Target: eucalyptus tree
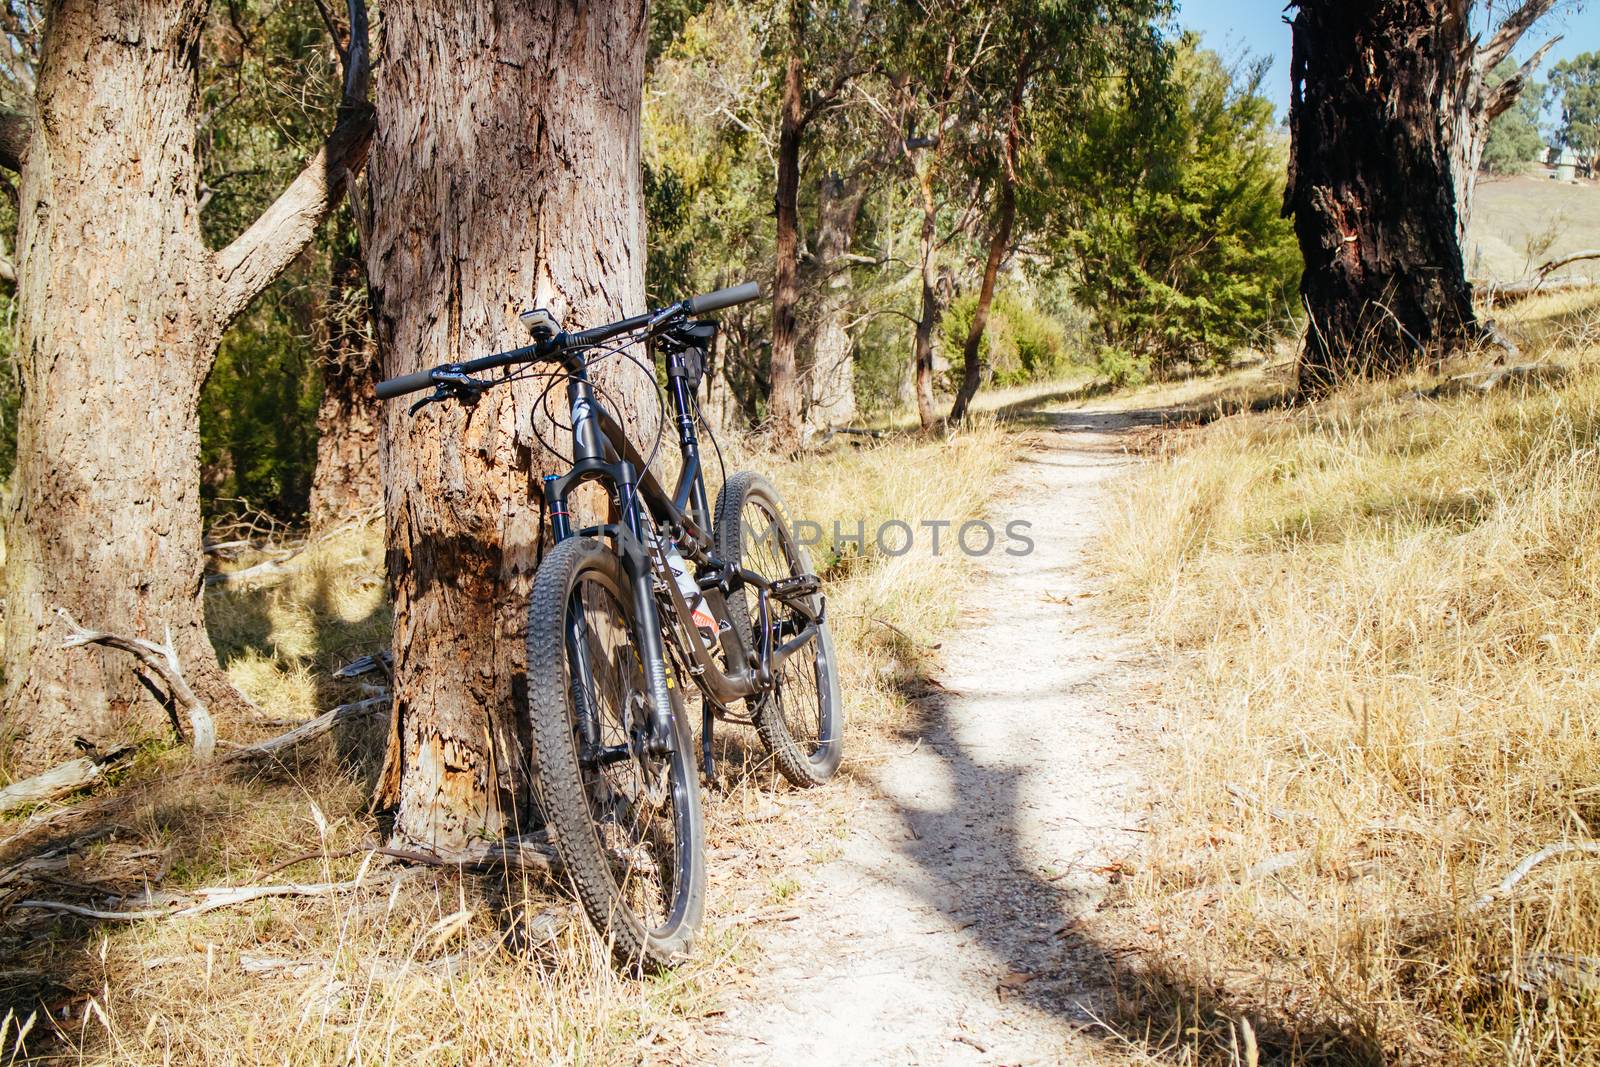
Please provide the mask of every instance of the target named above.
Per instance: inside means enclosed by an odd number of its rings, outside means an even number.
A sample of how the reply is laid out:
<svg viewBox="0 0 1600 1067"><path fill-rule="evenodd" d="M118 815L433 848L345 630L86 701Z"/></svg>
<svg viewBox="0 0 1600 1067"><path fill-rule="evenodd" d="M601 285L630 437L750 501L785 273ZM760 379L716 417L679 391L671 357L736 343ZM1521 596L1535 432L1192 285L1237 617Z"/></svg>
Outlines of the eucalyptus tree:
<svg viewBox="0 0 1600 1067"><path fill-rule="evenodd" d="M785 0L783 7L783 70L775 164L775 234L769 398L767 420L770 437L780 449L798 448L803 434L805 399L798 360L802 331L798 316L800 305L800 193L803 139L817 118L840 103L851 81L868 71L875 61L871 47L876 11L863 0ZM833 218L835 241L843 234L842 218Z"/></svg>
<svg viewBox="0 0 1600 1067"><path fill-rule="evenodd" d="M1296 0L1290 73L1292 158L1285 210L1292 212L1305 264L1301 293L1310 321L1300 365L1301 386L1315 392L1353 376L1400 373L1483 340L1463 262L1461 235L1489 121L1513 102L1526 73L1489 87L1485 77L1554 1L1526 0L1503 17L1487 43L1481 43L1473 28L1474 0Z"/></svg>
<svg viewBox="0 0 1600 1067"><path fill-rule="evenodd" d="M8 728L21 736L17 763L33 766L69 753L78 736L94 741L122 737L151 714L132 663L110 652L63 649L61 612L92 628L166 643L202 699L219 709L241 705L219 668L203 620L198 402L224 330L305 247L364 159L375 121L365 96L368 65L365 10L352 0L341 104L328 139L267 209L218 251L208 247L201 223L199 53L208 7L204 0L167 2L61 0L44 11L35 83L22 109L0 119L0 164L20 173L17 261L18 361L22 390L14 487L8 508L3 712Z"/></svg>
<svg viewBox="0 0 1600 1067"><path fill-rule="evenodd" d="M603 0L581 5L552 0L507 5L485 0L430 0L387 7L377 101L384 116L369 171L374 213L366 257L383 371L389 377L522 344L517 311L542 305L574 325L610 321L644 307L644 223L640 149L640 114L647 31L644 0ZM540 443L556 439L539 405L540 383L527 381L494 392L470 408L437 404L412 417L403 402L391 403L382 418L388 556L394 601L394 719L377 801L394 810L397 838L452 851L516 828L530 791L524 684L526 598L541 551L538 478L562 463ZM653 393L653 384L640 369L613 360L596 375L622 418L640 414L634 400Z"/></svg>

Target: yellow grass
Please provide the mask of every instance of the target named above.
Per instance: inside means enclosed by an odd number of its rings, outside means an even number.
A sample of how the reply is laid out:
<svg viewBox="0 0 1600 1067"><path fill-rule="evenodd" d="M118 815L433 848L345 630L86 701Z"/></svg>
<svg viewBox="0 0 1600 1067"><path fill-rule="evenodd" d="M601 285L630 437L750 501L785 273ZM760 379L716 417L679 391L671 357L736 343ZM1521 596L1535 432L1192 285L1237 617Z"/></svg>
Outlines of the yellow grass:
<svg viewBox="0 0 1600 1067"><path fill-rule="evenodd" d="M979 515L1007 456L1003 432L986 424L943 441L910 437L840 444L825 456L787 464L754 455L739 464L769 471L797 517L869 531L866 552L817 550L841 649L850 722L843 780L799 806L758 761L740 766L739 753L756 747L752 732L726 728L723 752L735 774L706 798L713 856L709 924L696 961L668 975L634 981L614 974L599 943L558 883L425 871L401 885L307 899L275 899L188 919L117 925L12 911L17 927L1 935L0 1016L0 1064L18 1053L89 1063L704 1063L711 1053L706 1017L755 959L751 931L795 892L795 865L827 858L843 832L855 789L850 760L867 759L904 707L897 680L916 671L921 649L951 620L964 573L960 555L885 557L871 548L871 533L884 518L962 520ZM140 890L182 891L204 886L350 879L362 873L362 855L343 855L382 831L366 809L383 742L383 724L374 721L298 753L284 766L195 773L181 751L157 744L93 818L60 835L62 843L93 829L111 833L76 849L60 878L99 886L102 899ZM334 681L333 669L386 643L390 616L383 596L381 536L370 526L313 549L279 582L209 596L208 617L229 676L261 706L268 722L238 725L233 738L266 736L337 702L361 698L360 681ZM565 923L558 940L524 952L514 946L555 917ZM284 965L270 974L247 969L262 957ZM49 882L28 886L29 895L58 895Z"/></svg>
<svg viewBox="0 0 1600 1067"><path fill-rule="evenodd" d="M1574 368L1565 384L1436 401L1416 397L1418 381L1353 390L1307 410L1232 417L1195 432L1125 485L1100 557L1120 605L1178 657L1163 699L1170 711L1149 857L1128 890L1150 966L1140 1009L1171 1021L1168 1037L1181 1057L1228 1056L1238 1016L1250 1016L1267 1049L1293 1060L1591 1064L1600 1053L1600 856L1558 858L1538 866L1504 898L1473 906L1524 858L1547 844L1600 838L1600 316L1594 296L1532 301L1499 316L1527 351Z"/></svg>

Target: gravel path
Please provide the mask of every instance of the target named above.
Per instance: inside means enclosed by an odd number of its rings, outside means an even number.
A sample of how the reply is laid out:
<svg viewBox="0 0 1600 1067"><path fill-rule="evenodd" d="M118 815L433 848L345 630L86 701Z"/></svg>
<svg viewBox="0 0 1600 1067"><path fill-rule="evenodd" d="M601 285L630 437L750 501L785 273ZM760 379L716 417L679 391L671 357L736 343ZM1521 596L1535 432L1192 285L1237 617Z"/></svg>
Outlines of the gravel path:
<svg viewBox="0 0 1600 1067"><path fill-rule="evenodd" d="M762 929L763 960L718 1027L719 1061L749 1064L1118 1063L1116 1046L1094 1022L1108 996L1110 961L1094 937L1095 910L1137 832L1126 829L1141 786L1137 769L1140 738L1128 709L1149 671L1133 646L1099 622L1081 558L1105 512L1106 482L1129 464L1123 445L1127 431L1147 420L1136 414L1075 412L1044 417L1051 429L1018 463L993 516L1031 520L1036 550L1029 556L990 555L942 646L942 665L916 709L903 753L861 769L873 784L836 859L798 871L797 919Z"/></svg>

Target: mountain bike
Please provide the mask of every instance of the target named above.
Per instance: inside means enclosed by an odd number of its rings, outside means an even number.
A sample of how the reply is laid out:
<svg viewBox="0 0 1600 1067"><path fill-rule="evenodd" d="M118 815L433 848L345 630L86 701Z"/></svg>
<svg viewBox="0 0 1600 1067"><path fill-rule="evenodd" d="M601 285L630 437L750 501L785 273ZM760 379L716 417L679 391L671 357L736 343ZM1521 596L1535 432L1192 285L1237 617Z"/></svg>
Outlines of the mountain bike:
<svg viewBox="0 0 1600 1067"><path fill-rule="evenodd" d="M494 385L539 374L550 377L539 407L555 386L565 382L572 467L542 482L553 543L535 575L527 626L527 678L538 797L555 848L584 908L623 966L652 970L687 958L702 918L706 883L705 834L693 737L684 696L690 681L702 696L701 766L714 782L712 737L715 720L752 724L778 772L798 787L820 786L841 764L842 715L837 658L820 583L771 483L751 471L725 475L713 509L708 498L697 427L705 428L721 465L721 453L697 399L717 325L694 317L758 298L754 283L691 298L617 322L569 333L544 308L522 313L533 345L383 381L376 388L380 400L431 389L411 410L436 402L473 403ZM632 359L657 382L655 357L665 359L666 396L655 446L645 458L605 403L589 368L614 356ZM668 402L683 465L671 494L651 470L667 419ZM609 505L606 521L573 529L572 494L589 482L602 485ZM653 350L648 364L625 351L642 343Z"/></svg>

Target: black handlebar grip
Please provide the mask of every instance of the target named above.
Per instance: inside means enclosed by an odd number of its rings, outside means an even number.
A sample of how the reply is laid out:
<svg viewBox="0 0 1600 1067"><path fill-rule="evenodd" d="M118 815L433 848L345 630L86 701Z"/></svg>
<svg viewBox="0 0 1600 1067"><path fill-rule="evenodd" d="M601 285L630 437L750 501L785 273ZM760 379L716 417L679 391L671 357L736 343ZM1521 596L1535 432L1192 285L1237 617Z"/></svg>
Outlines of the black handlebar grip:
<svg viewBox="0 0 1600 1067"><path fill-rule="evenodd" d="M375 390L378 399L385 400L425 389L433 384L432 368L379 382Z"/></svg>
<svg viewBox="0 0 1600 1067"><path fill-rule="evenodd" d="M688 314L695 315L710 312L757 299L761 295L759 285L752 281L739 286L728 288L690 298L683 303Z"/></svg>

